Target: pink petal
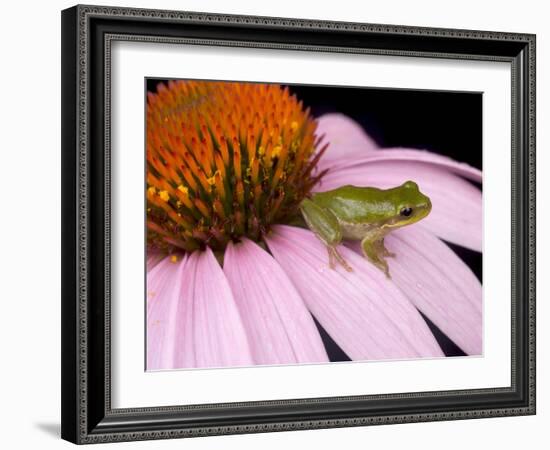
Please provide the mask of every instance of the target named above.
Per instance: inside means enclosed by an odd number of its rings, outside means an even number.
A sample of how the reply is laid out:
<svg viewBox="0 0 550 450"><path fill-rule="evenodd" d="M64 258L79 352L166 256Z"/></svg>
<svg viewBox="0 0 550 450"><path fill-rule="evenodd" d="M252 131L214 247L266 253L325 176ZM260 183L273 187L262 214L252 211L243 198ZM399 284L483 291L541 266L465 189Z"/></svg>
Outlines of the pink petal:
<svg viewBox="0 0 550 450"><path fill-rule="evenodd" d="M397 255L393 258L388 259L392 280L419 310L424 314L468 355L478 355L482 353L482 288L479 281L466 264L461 261L449 247L428 232L414 226L391 232L385 239L386 247ZM353 242L353 248L360 253L360 244Z"/></svg>
<svg viewBox="0 0 550 450"><path fill-rule="evenodd" d="M420 162L433 166L436 168L446 169L451 172L469 179L478 183L482 183L482 172L479 170L465 163L458 162L450 158L424 150L409 149L403 148L385 148L378 152L365 154L353 159L351 158L338 162L338 168L345 168L383 161Z"/></svg>
<svg viewBox="0 0 550 450"><path fill-rule="evenodd" d="M329 168L347 160L364 156L367 153L376 150L377 146L374 140L367 135L362 127L356 122L342 114L336 113L322 115L318 120L317 136L325 135L323 142L330 143L319 164L319 169Z"/></svg>
<svg viewBox="0 0 550 450"><path fill-rule="evenodd" d="M179 318L178 314L180 285L178 281L185 269L187 258L181 259L178 263L171 262L169 256L159 262L153 269L147 272L147 328L146 332L147 340L147 370L174 368L175 347L177 343L175 337L177 333Z"/></svg>
<svg viewBox="0 0 550 450"><path fill-rule="evenodd" d="M481 191L475 186L463 179L431 164L417 162L395 161L377 161L360 165L332 171L327 174L315 188L319 191L325 191L349 184L359 186L372 186L382 188L388 188L397 186L408 180L413 180L417 182L422 192L430 197L432 204L432 210L429 216L416 225L425 228L443 239L476 251L482 251L482 200Z"/></svg>
<svg viewBox="0 0 550 450"><path fill-rule="evenodd" d="M248 342L244 328L227 280L219 264L211 250L207 248L205 252L195 252L189 256L189 269L182 281L182 297L192 299L193 316L192 331L192 338L196 367L216 367L247 365L253 364ZM185 354L179 357L185 359Z"/></svg>
<svg viewBox="0 0 550 450"><path fill-rule="evenodd" d="M310 231L286 226L276 226L273 233L266 239L272 253L294 284L311 312L325 329L347 354L353 360L442 356L442 352L419 313L394 284L387 280L384 274L352 251L342 246L338 250L353 268L354 272L348 272L340 266L330 270L328 263L328 255L325 247Z"/></svg>
<svg viewBox="0 0 550 450"><path fill-rule="evenodd" d="M244 239L242 243L228 246L225 253L224 264L224 271L232 291L249 339L251 351L256 364L277 364L327 362L328 358L318 331L310 314L298 293L282 269L272 256L248 239Z"/></svg>
<svg viewBox="0 0 550 450"><path fill-rule="evenodd" d="M184 262L180 263L177 271L169 269L164 260L148 275L148 290L157 286L160 290L148 310L148 369L164 369L188 367L219 367L253 364L246 335L229 286L221 268L211 250L207 248L205 252L193 252ZM163 276L155 272L158 268L165 271Z"/></svg>
<svg viewBox="0 0 550 450"><path fill-rule="evenodd" d="M147 257L146 264L147 272L151 271L166 255L165 253L158 251L150 249L147 249Z"/></svg>

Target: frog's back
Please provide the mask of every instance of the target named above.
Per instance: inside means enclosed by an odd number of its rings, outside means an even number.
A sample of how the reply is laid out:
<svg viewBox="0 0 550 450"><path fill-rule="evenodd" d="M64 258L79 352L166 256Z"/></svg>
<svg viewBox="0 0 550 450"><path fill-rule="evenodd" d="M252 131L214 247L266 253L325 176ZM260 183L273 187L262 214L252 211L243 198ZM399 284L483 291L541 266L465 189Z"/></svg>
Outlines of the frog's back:
<svg viewBox="0 0 550 450"><path fill-rule="evenodd" d="M375 223L386 219L395 213L395 207L385 194L386 191L372 187L359 187L350 185L346 185L330 191L315 193L313 196L314 201L320 206L332 211L339 221L346 223Z"/></svg>

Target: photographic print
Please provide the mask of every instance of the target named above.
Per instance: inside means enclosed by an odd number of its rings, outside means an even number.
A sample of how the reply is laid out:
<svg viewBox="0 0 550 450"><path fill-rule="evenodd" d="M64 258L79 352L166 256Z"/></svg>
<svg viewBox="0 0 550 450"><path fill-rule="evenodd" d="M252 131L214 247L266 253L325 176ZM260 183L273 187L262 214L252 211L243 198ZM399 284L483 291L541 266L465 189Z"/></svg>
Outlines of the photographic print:
<svg viewBox="0 0 550 450"><path fill-rule="evenodd" d="M475 92L430 91L334 86L268 84L245 82L146 78L146 165L145 182L147 243L146 312L146 370L189 369L479 356L483 356L482 259L482 93Z"/></svg>

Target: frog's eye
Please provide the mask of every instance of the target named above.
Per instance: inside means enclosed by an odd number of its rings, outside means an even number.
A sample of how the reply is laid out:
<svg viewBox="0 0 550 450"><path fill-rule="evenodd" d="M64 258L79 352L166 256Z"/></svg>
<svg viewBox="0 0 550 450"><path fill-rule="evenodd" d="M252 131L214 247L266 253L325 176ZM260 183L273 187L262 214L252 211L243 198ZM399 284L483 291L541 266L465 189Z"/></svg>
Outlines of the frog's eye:
<svg viewBox="0 0 550 450"><path fill-rule="evenodd" d="M409 207L405 207L400 210L400 215L406 217L408 217L412 215L413 211L413 209Z"/></svg>

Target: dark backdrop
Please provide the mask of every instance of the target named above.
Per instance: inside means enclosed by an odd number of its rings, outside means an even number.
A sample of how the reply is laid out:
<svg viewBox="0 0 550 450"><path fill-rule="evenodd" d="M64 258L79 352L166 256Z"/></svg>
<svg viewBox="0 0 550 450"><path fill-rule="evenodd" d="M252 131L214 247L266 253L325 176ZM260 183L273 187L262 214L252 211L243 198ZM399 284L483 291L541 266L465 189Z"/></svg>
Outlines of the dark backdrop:
<svg viewBox="0 0 550 450"><path fill-rule="evenodd" d="M340 112L360 123L369 135L382 147L391 147L395 146L424 149L446 156L482 169L482 93L450 92L393 89L289 85L290 90L309 107L315 117L331 112ZM471 268L478 278L482 281L482 254L449 244L462 260ZM431 323L428 319L424 317L447 356L461 356L465 354ZM350 360L321 327L317 323L331 361L344 361ZM155 91L158 83L165 80L147 79L147 90Z"/></svg>

